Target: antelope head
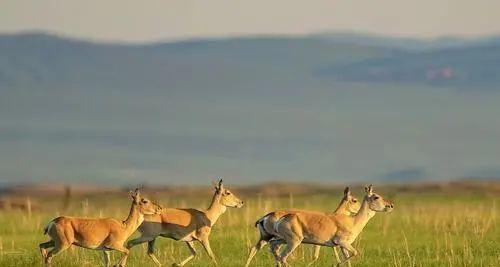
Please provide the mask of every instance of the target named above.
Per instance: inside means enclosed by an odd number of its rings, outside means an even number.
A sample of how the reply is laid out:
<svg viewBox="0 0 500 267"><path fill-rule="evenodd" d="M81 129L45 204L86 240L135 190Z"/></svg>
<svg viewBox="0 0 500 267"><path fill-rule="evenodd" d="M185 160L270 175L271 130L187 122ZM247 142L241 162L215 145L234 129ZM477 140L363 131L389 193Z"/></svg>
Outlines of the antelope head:
<svg viewBox="0 0 500 267"><path fill-rule="evenodd" d="M138 188L133 191L130 191L130 195L133 201L133 205L137 207L139 212L140 213L144 215L160 214L162 209L162 207L148 199L144 198L140 195L139 189Z"/></svg>
<svg viewBox="0 0 500 267"><path fill-rule="evenodd" d="M372 210L378 212L390 212L392 211L394 207L393 203L384 199L383 198L383 197L378 194L373 192L372 185L368 185L370 186L365 187L365 199L366 199L368 203L368 207Z"/></svg>
<svg viewBox="0 0 500 267"><path fill-rule="evenodd" d="M219 200L219 204L220 204L226 207L240 208L243 206L244 202L241 200L235 195L230 191L224 187L222 179L215 186L215 192Z"/></svg>
<svg viewBox="0 0 500 267"><path fill-rule="evenodd" d="M350 213L352 215L356 214L359 211L360 207L360 203L357 198L356 198L352 195L349 187L346 187L344 190L344 196L342 200L343 201L345 201L346 205L346 211Z"/></svg>

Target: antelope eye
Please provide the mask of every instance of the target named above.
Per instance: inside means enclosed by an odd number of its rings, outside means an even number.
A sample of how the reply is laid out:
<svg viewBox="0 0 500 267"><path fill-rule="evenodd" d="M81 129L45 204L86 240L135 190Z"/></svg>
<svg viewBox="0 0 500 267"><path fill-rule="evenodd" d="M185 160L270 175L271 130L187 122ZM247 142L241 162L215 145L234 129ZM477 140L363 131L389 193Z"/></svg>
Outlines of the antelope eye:
<svg viewBox="0 0 500 267"><path fill-rule="evenodd" d="M231 195L231 192L227 192L226 195Z"/></svg>
<svg viewBox="0 0 500 267"><path fill-rule="evenodd" d="M380 197L376 196L375 195L374 200L378 200L379 198Z"/></svg>
<svg viewBox="0 0 500 267"><path fill-rule="evenodd" d="M351 201L354 203L356 203L358 201L354 199L354 200Z"/></svg>
<svg viewBox="0 0 500 267"><path fill-rule="evenodd" d="M149 202L148 201L143 199L142 201L141 199L141 203L145 204Z"/></svg>

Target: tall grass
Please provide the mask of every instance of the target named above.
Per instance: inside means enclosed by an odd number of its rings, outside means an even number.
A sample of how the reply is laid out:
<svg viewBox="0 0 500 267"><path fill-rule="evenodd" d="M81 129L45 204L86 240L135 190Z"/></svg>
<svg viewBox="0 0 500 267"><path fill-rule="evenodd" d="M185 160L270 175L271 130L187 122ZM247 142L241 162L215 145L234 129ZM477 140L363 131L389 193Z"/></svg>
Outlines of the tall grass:
<svg viewBox="0 0 500 267"><path fill-rule="evenodd" d="M494 197L482 195L445 195L421 193L417 194L399 194L395 200L395 210L389 214L378 214L372 219L354 245L360 252L360 256L351 262L356 266L499 266L500 258L500 232L497 215L499 208ZM212 247L221 266L243 266L250 248L257 239L258 234L254 226L254 221L267 212L276 209L293 207L328 211L335 208L340 198L339 194L326 195L319 194L310 196L267 197L258 195L244 198L246 205L240 209L230 209L221 218L213 229L211 239ZM46 240L42 233L42 229L51 218L60 215L59 209L63 207L56 199L39 199L32 202L45 203L42 211L0 211L0 266L42 266L42 262L37 244ZM98 197L75 199L70 203L69 214L76 216L114 217L121 220L128 214L129 200L124 196L102 196ZM83 249L75 247L54 257L53 266L100 266L102 259L102 252ZM157 257L167 266L188 256L187 246L180 242L160 238L157 242ZM160 202L167 206L206 208L210 199L206 197L169 199L160 197ZM154 266L152 261L147 257L145 246L137 246L131 250L128 266ZM301 245L289 261L294 266L305 266L312 257L311 246ZM260 251L254 259L253 266L273 266L274 261L267 248ZM322 248L322 253L316 266L330 266L334 261L332 248ZM200 255L187 266L208 266L210 261L200 245L195 245ZM116 254L112 260L116 262L120 256Z"/></svg>

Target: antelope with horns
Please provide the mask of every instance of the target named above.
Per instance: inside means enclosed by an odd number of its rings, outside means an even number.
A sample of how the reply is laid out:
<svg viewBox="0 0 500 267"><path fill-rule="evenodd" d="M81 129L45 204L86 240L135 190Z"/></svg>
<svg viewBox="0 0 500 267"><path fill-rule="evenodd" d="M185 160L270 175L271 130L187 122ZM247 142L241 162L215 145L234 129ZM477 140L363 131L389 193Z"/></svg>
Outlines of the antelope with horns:
<svg viewBox="0 0 500 267"><path fill-rule="evenodd" d="M276 234L279 238L275 238L270 241L271 251L275 251L277 266L283 265L288 267L287 260L288 256L302 243L311 244L330 247L339 246L344 256L344 260L339 262L337 266L347 261L358 254L357 250L351 245L372 217L378 212L389 212L393 210L394 206L391 202L384 200L383 197L373 192L372 186L365 187L365 195L359 211L353 216L342 214L329 214L309 212L299 212L283 216L274 225ZM278 255L276 248L282 243L286 243L286 248Z"/></svg>
<svg viewBox="0 0 500 267"><path fill-rule="evenodd" d="M144 223L138 228L142 235L139 238L128 241L127 248L129 248L148 241L148 255L159 267L161 264L154 254L155 239L159 236L185 242L191 253L187 258L173 266L182 266L194 258L197 253L194 247L194 241L199 241L215 265L218 265L210 246L209 239L210 233L213 226L221 215L226 211L227 207L239 208L243 206L243 202L231 192L224 187L222 180L215 186L215 192L211 203L208 209L204 211L193 209L187 209L165 208L160 215L147 216Z"/></svg>
<svg viewBox="0 0 500 267"><path fill-rule="evenodd" d="M67 249L72 245L74 245L89 249L102 250L104 254L104 265L108 267L110 263L110 250L116 250L123 254L117 266L125 266L129 251L124 245L125 241L135 232L144 219L144 215L157 214L161 213L161 207L145 198L141 197L139 190L137 189L131 193L132 203L128 217L123 222L110 218L80 218L63 216L55 218L48 223L44 230L51 240L47 242L39 244L40 250L46 264L50 265L53 257L57 254ZM47 252L47 248L54 248Z"/></svg>
<svg viewBox="0 0 500 267"><path fill-rule="evenodd" d="M245 267L249 266L251 261L257 252L267 244L272 238L276 237L276 234L274 230L274 224L285 215L292 214L298 212L305 212L307 211L295 210L282 210L269 213L265 215L255 222L255 227L258 228L260 235L259 239L256 244L252 247L247 260ZM360 207L359 201L351 194L349 187L344 188L344 195L341 201L338 206L334 211L333 214L353 215L357 213ZM314 245L314 253L313 260L308 264L310 265L314 263L319 257L320 250L321 246L317 245ZM334 246L334 252L339 262L338 254ZM280 248L275 248L278 250Z"/></svg>

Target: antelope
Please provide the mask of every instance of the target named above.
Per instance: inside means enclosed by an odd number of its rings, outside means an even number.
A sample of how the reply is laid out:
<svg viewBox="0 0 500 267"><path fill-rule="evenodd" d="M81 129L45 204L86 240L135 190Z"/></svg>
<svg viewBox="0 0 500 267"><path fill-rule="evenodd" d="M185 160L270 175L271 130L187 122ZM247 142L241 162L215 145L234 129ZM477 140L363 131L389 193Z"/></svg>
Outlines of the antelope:
<svg viewBox="0 0 500 267"><path fill-rule="evenodd" d="M306 212L299 210L279 210L267 214L256 221L255 226L258 228L260 235L259 239L255 245L251 249L245 267L249 266L251 261L257 252L265 246L273 238L277 236L274 230L274 224L285 215L292 214L298 212ZM344 188L344 195L338 206L334 211L333 214L353 215L357 213L360 207L359 201L351 194L349 187ZM311 265L318 260L321 246L317 245L314 245L314 253L313 260L308 264ZM339 262L340 260L334 246L334 252ZM275 249L279 250L279 246Z"/></svg>
<svg viewBox="0 0 500 267"><path fill-rule="evenodd" d="M126 248L129 248L148 241L148 249L147 254L159 267L161 264L154 254L156 237L160 236L176 240L185 242L191 254L185 259L179 263L174 263L173 266L183 266L191 260L196 257L197 253L194 247L194 241L199 241L214 264L218 266L215 256L210 247L209 238L212 228L222 214L226 211L227 207L236 208L242 208L243 202L230 191L225 188L221 179L215 187L215 192L209 208L203 211L195 209L164 208L160 215L147 216L144 222L138 229L141 233L140 237L129 241Z"/></svg>
<svg viewBox="0 0 500 267"><path fill-rule="evenodd" d="M353 216L342 214L329 214L313 212L299 212L286 215L277 221L274 226L277 237L270 241L271 250L276 252L275 256L277 266L283 265L288 267L287 258L301 243L312 244L331 247L339 246L344 256L344 260L338 263L337 266L348 261L358 254L357 250L351 245L372 217L378 212L391 212L394 207L393 203L385 200L379 195L373 192L372 185L365 187L365 195L359 211ZM276 249L279 245L286 242L286 247L278 256Z"/></svg>
<svg viewBox="0 0 500 267"><path fill-rule="evenodd" d="M52 258L56 255L74 245L89 249L102 250L104 255L104 265L108 267L110 263L110 251L115 250L121 252L122 256L117 265L121 267L126 265L127 258L129 254L129 250L123 246L125 242L137 229L144 219L144 215L159 214L162 208L158 205L145 198L141 197L139 190L137 188L134 192L130 192L132 203L128 217L123 222L110 218L81 218L64 216L58 217L50 221L44 229L44 234L48 235L52 240L39 244L40 251L44 260L47 265L51 265ZM47 248L54 248L47 252Z"/></svg>

